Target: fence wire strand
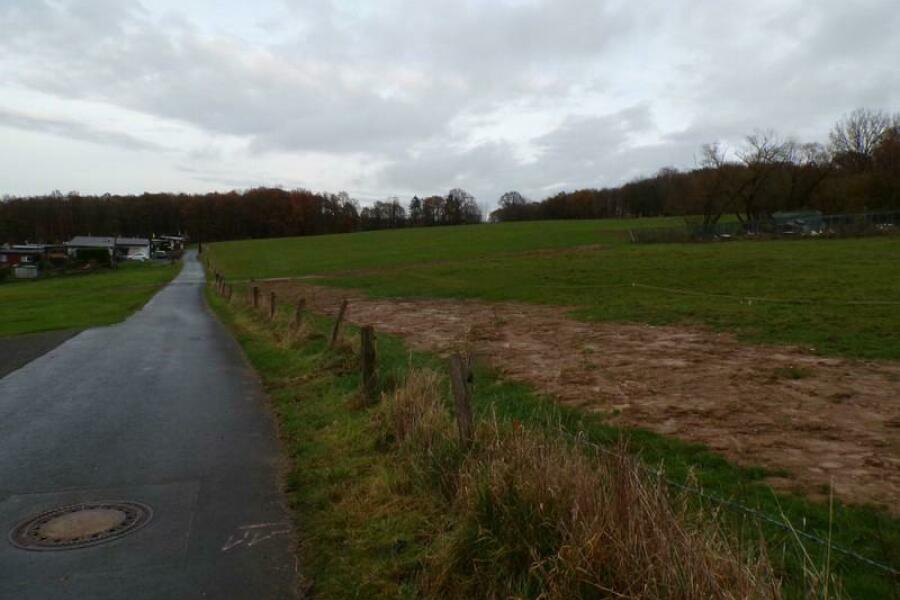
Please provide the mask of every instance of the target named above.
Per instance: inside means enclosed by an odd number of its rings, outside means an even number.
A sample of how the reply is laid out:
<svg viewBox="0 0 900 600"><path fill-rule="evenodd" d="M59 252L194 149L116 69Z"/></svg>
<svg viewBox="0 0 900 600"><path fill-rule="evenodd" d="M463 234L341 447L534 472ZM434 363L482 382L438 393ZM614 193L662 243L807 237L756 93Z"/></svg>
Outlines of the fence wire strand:
<svg viewBox="0 0 900 600"><path fill-rule="evenodd" d="M798 529L763 511L707 492L699 488L681 483L666 477L659 471L642 464L636 463L639 469L670 486L712 502L736 512L744 513L766 523L820 545L874 568L885 572L896 577L900 577L900 571L892 566L871 559L851 549L835 544L828 540L809 532ZM576 443L589 447L596 451L606 455L620 459L629 458L620 453L615 452L597 443L587 440L583 431L576 435L563 431L562 433Z"/></svg>

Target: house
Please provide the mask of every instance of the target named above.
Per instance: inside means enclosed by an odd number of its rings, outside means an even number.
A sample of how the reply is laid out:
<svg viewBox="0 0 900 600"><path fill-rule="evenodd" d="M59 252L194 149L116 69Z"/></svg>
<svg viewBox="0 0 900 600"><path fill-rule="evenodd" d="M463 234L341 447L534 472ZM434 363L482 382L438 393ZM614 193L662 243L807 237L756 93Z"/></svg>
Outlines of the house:
<svg viewBox="0 0 900 600"><path fill-rule="evenodd" d="M0 266L13 268L19 265L38 265L42 259L53 257L58 257L63 251L63 247L58 245L38 244L25 244L12 245L8 244L0 246Z"/></svg>
<svg viewBox="0 0 900 600"><path fill-rule="evenodd" d="M144 238L110 237L77 236L65 244L66 250L70 257L77 257L80 250L93 249L106 249L111 257L115 256L116 260L147 260L151 258L151 240Z"/></svg>

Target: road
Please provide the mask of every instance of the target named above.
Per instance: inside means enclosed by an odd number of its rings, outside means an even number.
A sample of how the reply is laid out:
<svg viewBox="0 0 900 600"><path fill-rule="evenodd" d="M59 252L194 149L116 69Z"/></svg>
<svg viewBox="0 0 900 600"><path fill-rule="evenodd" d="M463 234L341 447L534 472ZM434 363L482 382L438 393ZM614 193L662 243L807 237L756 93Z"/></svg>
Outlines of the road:
<svg viewBox="0 0 900 600"><path fill-rule="evenodd" d="M206 308L203 297L204 274L195 256L188 254L182 273L137 313L119 325L86 330L0 381L0 599L69 599L292 598L296 575L290 519L279 485L279 471L283 465L272 416L259 383L231 336ZM17 523L44 510L89 501L137 501L153 508L153 518L145 527L125 537L93 547L52 551L33 551L16 548L5 538Z"/></svg>

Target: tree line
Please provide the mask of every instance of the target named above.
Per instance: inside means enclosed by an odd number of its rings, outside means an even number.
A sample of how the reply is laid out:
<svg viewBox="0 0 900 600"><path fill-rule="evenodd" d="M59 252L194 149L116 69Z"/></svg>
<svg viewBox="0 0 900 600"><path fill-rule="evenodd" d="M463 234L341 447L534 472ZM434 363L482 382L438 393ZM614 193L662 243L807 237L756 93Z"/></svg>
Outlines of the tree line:
<svg viewBox="0 0 900 600"><path fill-rule="evenodd" d="M363 208L346 193L333 194L273 188L255 188L241 192L190 194L146 193L139 195L110 195L94 196L55 192L45 196L25 197L5 197L0 203L0 243L35 242L62 242L76 235L147 237L156 234L184 233L194 240L211 241L253 238L301 236L411 226L459 225L483 222L482 214L473 196L462 189L453 189L446 196L414 197L406 208L395 198Z"/></svg>
<svg viewBox="0 0 900 600"><path fill-rule="evenodd" d="M829 214L900 210L900 116L859 108L836 123L830 133L828 143L804 143L780 137L772 131L758 132L747 136L742 145L732 151L716 143L704 145L701 149L698 167L685 172L667 166L651 177L635 180L619 187L562 192L541 201L530 201L515 191L504 193L490 219L495 222L523 220L617 218L651 216L697 215L706 227L712 227L725 215L734 215L742 223L757 222L771 218L775 212L802 209L817 209Z"/></svg>
<svg viewBox="0 0 900 600"><path fill-rule="evenodd" d="M860 108L834 124L827 143L805 143L783 138L770 131L751 134L734 150L715 143L702 146L697 168L682 171L669 167L618 187L564 192L535 202L514 191L503 194L489 219L494 222L548 219L593 219L695 214L707 226L712 227L725 215L735 215L742 223L759 222L779 211L810 208L829 213L900 210L900 116ZM362 207L346 193L334 194L272 188L256 188L239 192L195 194L146 193L139 195L82 196L74 192L32 197L4 197L0 204L0 243L30 241L59 242L76 235L135 236L180 232L196 240L219 240L313 235L393 228L482 223L482 213L472 194L456 187L444 196L413 197L405 206L397 197Z"/></svg>

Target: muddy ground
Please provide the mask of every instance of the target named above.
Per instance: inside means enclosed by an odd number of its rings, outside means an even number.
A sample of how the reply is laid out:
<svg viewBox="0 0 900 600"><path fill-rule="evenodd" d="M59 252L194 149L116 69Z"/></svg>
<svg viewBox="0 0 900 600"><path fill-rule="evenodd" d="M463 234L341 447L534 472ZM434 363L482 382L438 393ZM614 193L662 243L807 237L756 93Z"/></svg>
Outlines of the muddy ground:
<svg viewBox="0 0 900 600"><path fill-rule="evenodd" d="M372 324L379 330L404 337L414 349L442 353L466 345L510 379L525 382L567 404L606 415L612 424L645 428L692 442L699 442L744 466L761 466L790 475L768 479L775 488L795 490L822 500L833 482L836 496L847 502L876 504L900 517L900 363L866 362L815 356L793 347L741 344L730 334L687 328L578 321L568 316L565 308L519 304L445 300L371 299L357 292L317 286L300 281L281 281L263 284L285 300L305 297L311 310L335 314L342 298L350 299L349 320L356 324Z"/></svg>

